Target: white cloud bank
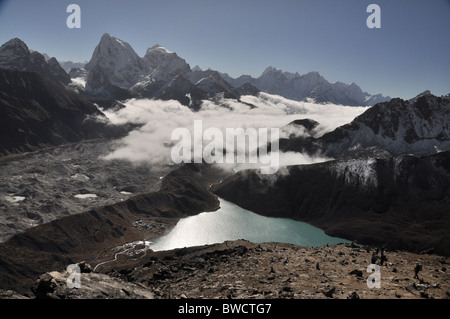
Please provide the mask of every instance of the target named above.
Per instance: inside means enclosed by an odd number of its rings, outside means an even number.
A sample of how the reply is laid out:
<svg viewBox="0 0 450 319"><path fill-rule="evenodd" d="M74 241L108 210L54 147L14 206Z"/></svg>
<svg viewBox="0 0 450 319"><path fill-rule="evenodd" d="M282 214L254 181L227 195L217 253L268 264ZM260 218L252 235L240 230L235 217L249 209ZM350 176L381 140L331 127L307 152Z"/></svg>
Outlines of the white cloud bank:
<svg viewBox="0 0 450 319"><path fill-rule="evenodd" d="M253 104L255 108L235 100L225 99L218 105L211 101L204 101L200 111L194 112L177 101L167 101L143 99L131 99L124 103L126 107L116 111L102 110L113 124L138 123L144 125L138 129L133 131L127 136L118 142L117 149L103 158L107 160L116 159L124 159L134 162L144 162L153 165L163 165L171 163L171 148L179 141L171 141L171 136L174 129L179 128L186 128L193 132L194 120L202 120L203 132L208 128L217 128L225 134L226 128L257 128L279 128L297 119L312 119L320 123L315 131L323 134L351 121L365 111L368 107L350 107L331 104L318 104L293 101L279 96L261 93L257 96L245 96L241 98L242 102ZM291 152L287 153L280 153L280 166L306 164L324 161L329 159L308 156L304 154ZM301 130L293 133L297 136L306 133ZM241 168L249 167L244 164ZM284 137L285 132L279 137Z"/></svg>

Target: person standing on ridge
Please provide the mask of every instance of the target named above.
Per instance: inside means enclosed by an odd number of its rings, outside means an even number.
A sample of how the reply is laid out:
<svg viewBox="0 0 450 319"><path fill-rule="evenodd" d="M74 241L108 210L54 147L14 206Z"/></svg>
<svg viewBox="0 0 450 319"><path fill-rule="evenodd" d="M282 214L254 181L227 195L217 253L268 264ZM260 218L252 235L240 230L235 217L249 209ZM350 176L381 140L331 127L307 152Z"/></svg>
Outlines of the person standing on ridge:
<svg viewBox="0 0 450 319"><path fill-rule="evenodd" d="M374 251L372 255L371 262L371 264L376 264L376 260L377 261L379 257L378 258L378 253Z"/></svg>
<svg viewBox="0 0 450 319"><path fill-rule="evenodd" d="M422 265L417 263L416 264L416 265L414 269L415 273L414 279L419 279L418 274L422 269Z"/></svg>
<svg viewBox="0 0 450 319"><path fill-rule="evenodd" d="M380 266L384 265L382 264L388 260L387 257L384 252L384 251L383 247L381 250L380 265Z"/></svg>

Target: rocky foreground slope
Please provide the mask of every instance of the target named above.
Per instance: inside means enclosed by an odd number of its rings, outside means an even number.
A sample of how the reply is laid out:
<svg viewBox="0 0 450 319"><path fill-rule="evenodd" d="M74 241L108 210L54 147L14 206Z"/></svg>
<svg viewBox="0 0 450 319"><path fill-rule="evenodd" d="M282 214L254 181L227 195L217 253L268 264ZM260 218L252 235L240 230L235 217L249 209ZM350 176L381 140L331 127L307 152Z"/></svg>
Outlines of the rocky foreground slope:
<svg viewBox="0 0 450 319"><path fill-rule="evenodd" d="M11 290L0 292L0 296L4 298L101 299L109 298L130 299L176 299L180 298L235 299L370 299L450 299L450 258L424 254L420 255L399 251L385 251L388 260L380 268L380 288L375 287L369 288L367 281L372 272L366 272L371 260L372 250L351 244L343 244L313 248L301 247L288 244L272 243L257 244L244 241L234 241L216 245L188 248L165 252L142 251L131 258L124 256L94 271L91 265L81 263L80 288L68 288L67 283L70 274L65 271L53 271L41 275L27 295L19 294ZM418 277L414 278L414 268L417 262L424 266Z"/></svg>

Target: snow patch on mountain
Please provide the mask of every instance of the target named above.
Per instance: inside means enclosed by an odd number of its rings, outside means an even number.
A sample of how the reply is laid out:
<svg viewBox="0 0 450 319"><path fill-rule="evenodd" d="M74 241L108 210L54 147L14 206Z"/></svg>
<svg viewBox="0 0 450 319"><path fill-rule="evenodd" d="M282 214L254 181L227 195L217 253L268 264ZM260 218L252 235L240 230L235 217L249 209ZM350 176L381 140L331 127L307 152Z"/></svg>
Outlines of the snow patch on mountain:
<svg viewBox="0 0 450 319"><path fill-rule="evenodd" d="M146 54L144 55L143 60L146 70L152 80L156 81L163 80L165 81L176 75L183 75L190 71L190 67L188 63L183 59L179 57L176 53L170 51L162 46L157 44L147 50Z"/></svg>
<svg viewBox="0 0 450 319"><path fill-rule="evenodd" d="M337 174L345 180L346 184L367 187L377 187L378 183L377 174L376 170L377 160L372 158L360 160L362 159L344 161L340 161L332 162L327 168L331 171Z"/></svg>
<svg viewBox="0 0 450 319"><path fill-rule="evenodd" d="M73 84L77 86L80 86L81 88L85 88L86 83L86 79L83 77L76 77L78 78L73 78L71 79Z"/></svg>

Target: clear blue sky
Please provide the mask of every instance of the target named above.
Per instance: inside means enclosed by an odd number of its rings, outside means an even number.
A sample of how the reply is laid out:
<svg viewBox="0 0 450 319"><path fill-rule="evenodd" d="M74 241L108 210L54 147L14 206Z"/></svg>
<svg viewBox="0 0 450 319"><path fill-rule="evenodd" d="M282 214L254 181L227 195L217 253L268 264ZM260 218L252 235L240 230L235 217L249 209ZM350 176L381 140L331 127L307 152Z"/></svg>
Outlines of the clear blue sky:
<svg viewBox="0 0 450 319"><path fill-rule="evenodd" d="M429 88L436 95L450 94L450 0L266 0L134 0L128 1L104 0L0 0L0 44L18 36L31 48L62 60L82 61L89 60L103 33L107 32L131 44L139 55L143 56L147 48L159 43L184 58L192 67L198 64L202 68L212 68L236 77L243 74L259 76L268 65L288 71L302 74L312 71L318 71L329 81L355 82L370 94L381 93L395 97L409 98ZM66 8L71 2L81 6L81 29L68 29L66 25ZM366 25L366 8L371 2L381 6L381 29L369 29Z"/></svg>

